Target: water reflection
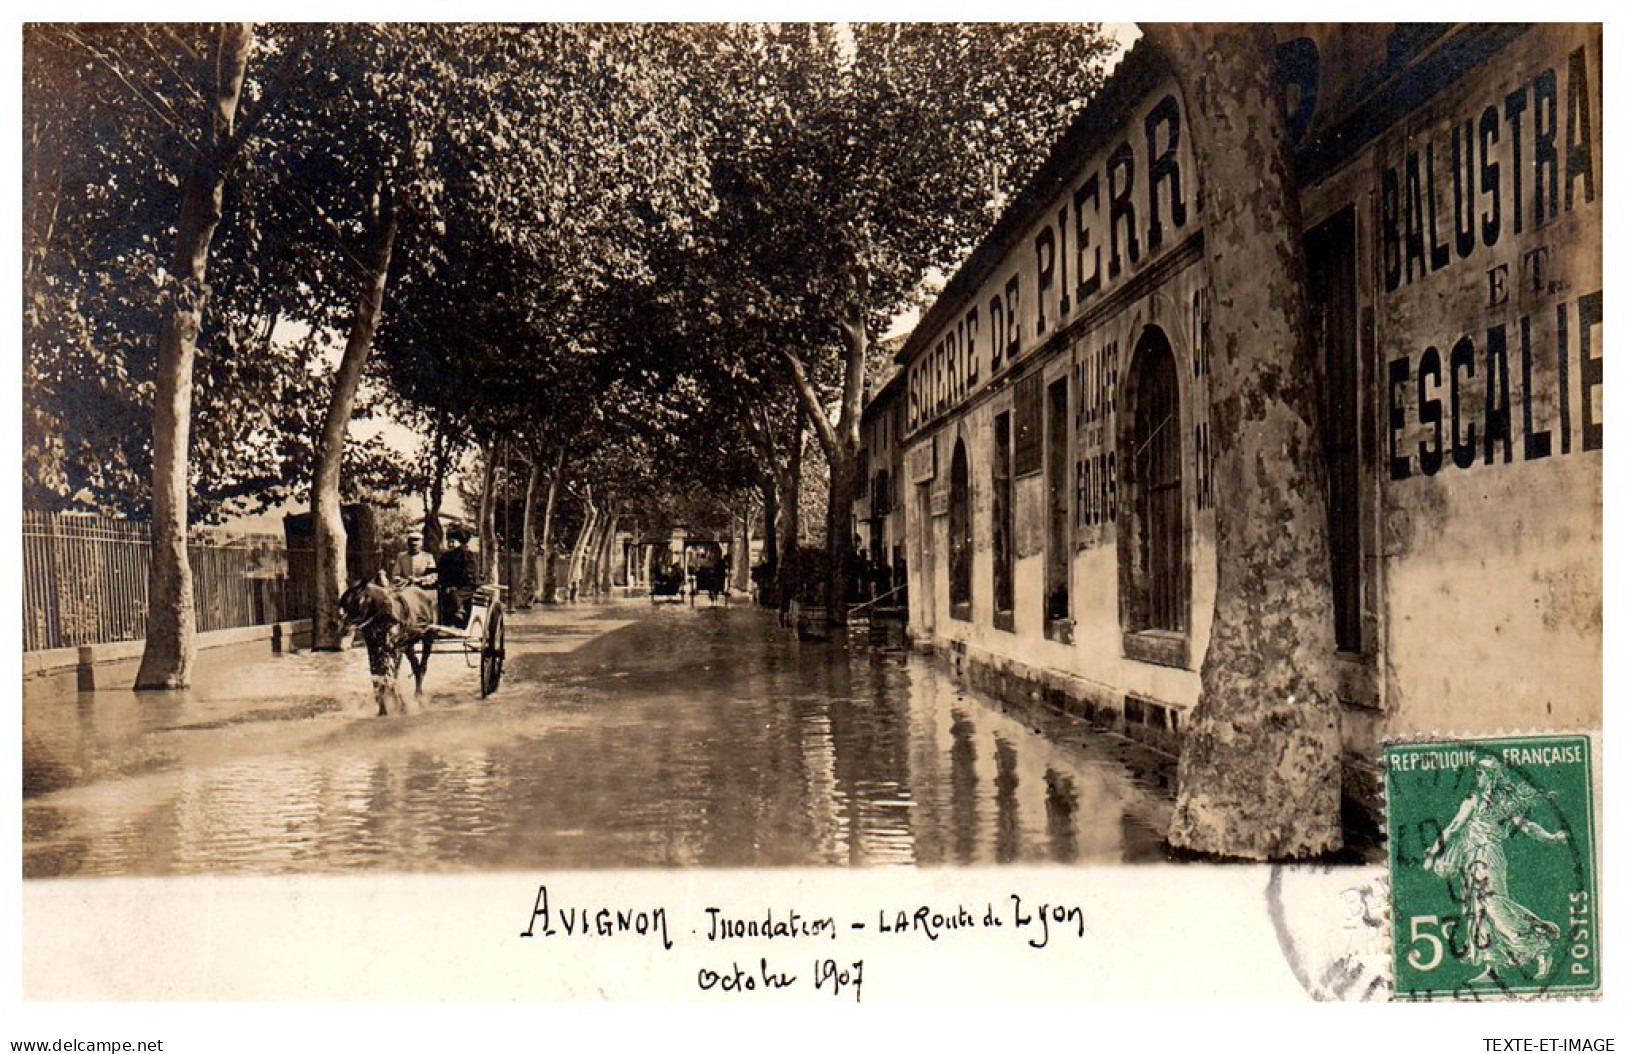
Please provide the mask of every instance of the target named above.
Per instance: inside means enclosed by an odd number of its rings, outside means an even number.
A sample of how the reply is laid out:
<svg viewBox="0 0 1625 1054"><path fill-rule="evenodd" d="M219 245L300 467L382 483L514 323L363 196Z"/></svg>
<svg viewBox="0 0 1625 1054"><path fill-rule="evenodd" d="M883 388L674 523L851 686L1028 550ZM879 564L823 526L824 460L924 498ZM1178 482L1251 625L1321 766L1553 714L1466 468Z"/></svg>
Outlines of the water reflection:
<svg viewBox="0 0 1625 1054"><path fill-rule="evenodd" d="M1020 808L1016 793L1021 781L1017 771L1016 752L1007 739L1000 735L994 735L996 776L994 781L996 814L995 859L1002 864L1019 859L1021 842Z"/></svg>
<svg viewBox="0 0 1625 1054"><path fill-rule="evenodd" d="M1044 774L1046 830L1049 838L1051 858L1057 862L1070 863L1078 859L1078 846L1076 832L1077 792L1071 776L1057 771L1052 767L1046 767Z"/></svg>
<svg viewBox="0 0 1625 1054"><path fill-rule="evenodd" d="M756 610L618 609L610 613L638 621L569 652L547 646L548 633L516 621L508 681L494 703L475 703L472 683L453 659L431 670L427 705L405 718L371 719L364 665L357 656L303 655L231 665L182 696L51 696L32 691L25 700L24 875L439 871L576 867L830 865L1120 862L1159 858L1167 798L1128 775L1109 740L1056 743L957 683L927 658L798 644Z"/></svg>
<svg viewBox="0 0 1625 1054"><path fill-rule="evenodd" d="M951 829L955 835L955 860L961 864L973 861L976 844L978 779L976 770L977 750L975 738L975 727L962 710L954 709L950 711L951 746L949 751L951 772L950 784L952 795Z"/></svg>

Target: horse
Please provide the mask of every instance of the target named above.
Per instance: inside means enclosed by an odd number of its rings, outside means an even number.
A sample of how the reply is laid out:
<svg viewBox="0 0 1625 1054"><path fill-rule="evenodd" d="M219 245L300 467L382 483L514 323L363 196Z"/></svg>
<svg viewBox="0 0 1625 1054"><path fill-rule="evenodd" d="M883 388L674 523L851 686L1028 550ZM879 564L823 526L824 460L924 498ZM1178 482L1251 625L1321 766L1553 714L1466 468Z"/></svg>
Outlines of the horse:
<svg viewBox="0 0 1625 1054"><path fill-rule="evenodd" d="M387 697L393 695L399 712L405 713L406 706L397 684L401 655L406 655L415 680L416 696L420 698L433 641L431 634L436 615L436 598L433 593L413 585L392 588L377 581L359 581L341 595L338 606L346 625L359 630L366 645L379 717L388 715ZM421 642L421 652L413 650Z"/></svg>

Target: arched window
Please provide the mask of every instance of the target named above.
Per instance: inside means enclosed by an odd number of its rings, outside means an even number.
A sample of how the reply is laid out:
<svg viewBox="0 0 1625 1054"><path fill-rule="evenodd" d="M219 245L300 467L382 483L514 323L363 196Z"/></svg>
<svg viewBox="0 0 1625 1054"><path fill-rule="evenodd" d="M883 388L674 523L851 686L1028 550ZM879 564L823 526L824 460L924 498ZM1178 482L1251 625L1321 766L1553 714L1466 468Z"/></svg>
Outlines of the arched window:
<svg viewBox="0 0 1625 1054"><path fill-rule="evenodd" d="M1164 639L1170 634L1184 634L1188 628L1189 569L1186 554L1182 432L1176 359L1162 330L1149 327L1136 348L1121 426L1119 457L1127 493L1119 533L1119 553L1126 649L1132 658L1183 666L1187 657L1182 636L1178 643Z"/></svg>
<svg viewBox="0 0 1625 1054"><path fill-rule="evenodd" d="M953 617L966 620L971 618L973 540L971 523L970 476L964 443L961 439L956 442L950 472L949 519L949 598Z"/></svg>

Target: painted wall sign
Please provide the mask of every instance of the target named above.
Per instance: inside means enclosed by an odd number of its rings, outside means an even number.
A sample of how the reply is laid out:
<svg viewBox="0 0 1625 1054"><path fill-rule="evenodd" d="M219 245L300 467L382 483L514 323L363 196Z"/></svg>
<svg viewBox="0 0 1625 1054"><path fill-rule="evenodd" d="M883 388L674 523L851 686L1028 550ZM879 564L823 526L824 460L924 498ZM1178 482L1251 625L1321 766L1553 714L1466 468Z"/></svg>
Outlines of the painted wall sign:
<svg viewBox="0 0 1625 1054"><path fill-rule="evenodd" d="M1602 448L1601 392L1602 376L1601 339L1602 295L1598 290L1573 300L1556 303L1547 341L1531 340L1536 320L1528 314L1489 326L1482 335L1463 333L1444 351L1431 343L1414 358L1406 356L1389 360L1389 479L1398 481L1437 474L1446 468L1471 469ZM1419 422L1421 435L1411 440L1412 425ZM1515 390L1511 379L1514 368L1520 380ZM1556 401L1541 397L1555 389Z"/></svg>
<svg viewBox="0 0 1625 1054"><path fill-rule="evenodd" d="M1532 64L1513 84L1486 88L1388 153L1378 175L1380 268L1389 312L1407 344L1386 351L1387 478L1397 482L1602 449L1601 270L1596 258L1600 245L1600 122L1595 108L1601 58L1583 43L1553 62Z"/></svg>
<svg viewBox="0 0 1625 1054"><path fill-rule="evenodd" d="M921 484L931 482L936 477L936 445L934 437L908 448L906 455L908 478L912 484Z"/></svg>
<svg viewBox="0 0 1625 1054"><path fill-rule="evenodd" d="M1508 93L1487 98L1451 123L1447 144L1442 134L1414 144L1398 163L1383 168L1380 185L1382 267L1388 293L1470 259L1478 246L1493 247L1505 232L1513 238L1544 227L1560 215L1596 202L1600 150L1594 146L1591 79L1584 47L1574 49L1562 65L1543 69ZM1538 281L1538 248L1524 265ZM1501 286L1513 276L1501 275Z"/></svg>
<svg viewBox="0 0 1625 1054"><path fill-rule="evenodd" d="M1076 352L1074 369L1075 389L1078 393L1074 418L1075 494L1074 537L1078 548L1091 548L1108 540L1107 527L1117 519L1117 455L1115 447L1115 420L1121 356L1117 339L1093 341Z"/></svg>
<svg viewBox="0 0 1625 1054"><path fill-rule="evenodd" d="M950 410L1033 351L1113 289L1182 242L1196 230L1196 181L1180 98L1170 80L1151 93L1131 121L1088 160L1072 183L1035 219L1006 260L907 366L907 431L912 432Z"/></svg>

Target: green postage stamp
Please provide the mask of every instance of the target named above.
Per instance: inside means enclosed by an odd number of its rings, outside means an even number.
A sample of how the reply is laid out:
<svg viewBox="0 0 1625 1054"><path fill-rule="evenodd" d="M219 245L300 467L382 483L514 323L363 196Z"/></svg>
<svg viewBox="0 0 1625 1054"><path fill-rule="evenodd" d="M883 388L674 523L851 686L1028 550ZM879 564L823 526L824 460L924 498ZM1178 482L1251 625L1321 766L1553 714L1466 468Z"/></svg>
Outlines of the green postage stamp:
<svg viewBox="0 0 1625 1054"><path fill-rule="evenodd" d="M1592 765L1589 738L1577 736L1538 736L1390 744L1385 750L1395 992L1400 999L1476 999L1536 995L1559 996L1596 992L1601 988Z"/></svg>

